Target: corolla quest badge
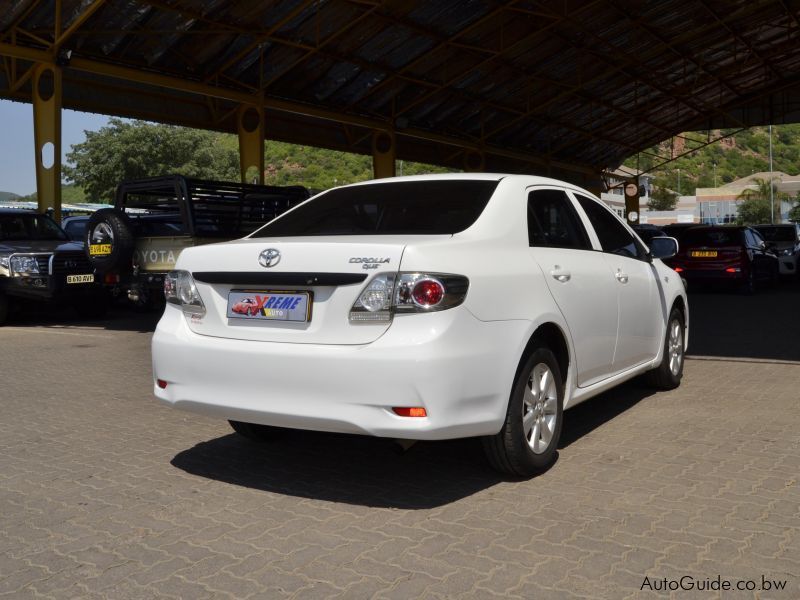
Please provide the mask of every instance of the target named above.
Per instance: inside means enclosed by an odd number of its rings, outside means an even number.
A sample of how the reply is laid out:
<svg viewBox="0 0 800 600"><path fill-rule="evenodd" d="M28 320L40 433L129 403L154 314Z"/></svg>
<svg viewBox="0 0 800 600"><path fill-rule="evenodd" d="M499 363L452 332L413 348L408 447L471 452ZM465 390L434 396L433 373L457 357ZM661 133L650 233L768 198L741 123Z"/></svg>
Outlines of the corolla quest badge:
<svg viewBox="0 0 800 600"><path fill-rule="evenodd" d="M389 263L391 259L387 258L371 258L353 257L349 259L349 263L355 263L362 264L362 268L368 270L373 269L377 269L380 264Z"/></svg>
<svg viewBox="0 0 800 600"><path fill-rule="evenodd" d="M281 256L279 250L272 248L266 249L261 252L258 260L260 265L265 268L270 268L275 266L280 262Z"/></svg>

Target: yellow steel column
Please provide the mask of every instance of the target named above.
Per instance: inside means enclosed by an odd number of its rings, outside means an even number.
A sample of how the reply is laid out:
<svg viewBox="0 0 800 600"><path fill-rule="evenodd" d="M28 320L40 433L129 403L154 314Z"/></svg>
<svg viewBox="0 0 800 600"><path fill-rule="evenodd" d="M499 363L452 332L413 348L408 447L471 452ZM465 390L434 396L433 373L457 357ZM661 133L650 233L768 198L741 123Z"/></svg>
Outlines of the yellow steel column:
<svg viewBox="0 0 800 600"><path fill-rule="evenodd" d="M61 69L55 65L42 63L35 67L32 84L32 98L34 118L35 156L38 206L40 213L52 208L54 218L60 223L61 217L61 118L62 78Z"/></svg>
<svg viewBox="0 0 800 600"><path fill-rule="evenodd" d="M383 178L395 176L395 160L396 156L395 145L395 136L393 132L387 131L374 131L372 138L373 172L375 178Z"/></svg>
<svg viewBox="0 0 800 600"><path fill-rule="evenodd" d="M237 112L237 118L241 176L242 182L264 184L264 147L265 133L263 108L252 105L242 105Z"/></svg>

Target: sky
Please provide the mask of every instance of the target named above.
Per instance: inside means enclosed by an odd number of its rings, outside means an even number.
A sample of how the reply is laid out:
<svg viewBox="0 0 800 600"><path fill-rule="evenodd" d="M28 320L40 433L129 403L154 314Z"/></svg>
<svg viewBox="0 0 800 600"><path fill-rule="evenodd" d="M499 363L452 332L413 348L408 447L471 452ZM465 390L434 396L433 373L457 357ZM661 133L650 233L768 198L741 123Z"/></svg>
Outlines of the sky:
<svg viewBox="0 0 800 600"><path fill-rule="evenodd" d="M26 195L36 191L33 117L32 105L4 100L0 100L0 191L12 192L21 195ZM64 109L62 113L62 163L72 144L76 144L85 140L84 130L98 130L107 123L109 117Z"/></svg>

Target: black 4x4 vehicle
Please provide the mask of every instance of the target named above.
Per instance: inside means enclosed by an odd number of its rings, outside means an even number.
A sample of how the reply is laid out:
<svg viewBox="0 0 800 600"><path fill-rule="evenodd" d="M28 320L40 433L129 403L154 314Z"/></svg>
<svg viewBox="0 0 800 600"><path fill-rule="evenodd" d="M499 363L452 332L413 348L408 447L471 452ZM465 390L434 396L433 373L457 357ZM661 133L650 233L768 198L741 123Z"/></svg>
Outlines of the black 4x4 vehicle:
<svg viewBox="0 0 800 600"><path fill-rule="evenodd" d="M243 237L310 196L308 190L300 186L280 187L198 180L175 175L122 182L117 188L114 208L101 209L91 216L86 229L86 255L100 280L117 294L124 292L136 303L159 305L163 300L163 280L166 273L173 269L178 256L184 248Z"/></svg>
<svg viewBox="0 0 800 600"><path fill-rule="evenodd" d="M20 209L0 209L0 325L6 321L11 300L19 303L43 301L52 301L72 304L81 316L100 316L106 309L106 292L94 282L93 270L85 256L82 243L70 241L66 233L48 216Z"/></svg>

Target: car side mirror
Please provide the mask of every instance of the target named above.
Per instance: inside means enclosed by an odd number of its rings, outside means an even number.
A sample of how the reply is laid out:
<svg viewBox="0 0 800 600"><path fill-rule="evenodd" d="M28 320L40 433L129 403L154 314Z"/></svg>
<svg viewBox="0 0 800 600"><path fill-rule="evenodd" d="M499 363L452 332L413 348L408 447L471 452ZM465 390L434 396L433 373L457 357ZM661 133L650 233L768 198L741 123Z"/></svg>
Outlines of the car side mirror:
<svg viewBox="0 0 800 600"><path fill-rule="evenodd" d="M674 257L678 252L678 241L672 237L659 236L652 239L650 243L650 250L652 258L665 259Z"/></svg>

